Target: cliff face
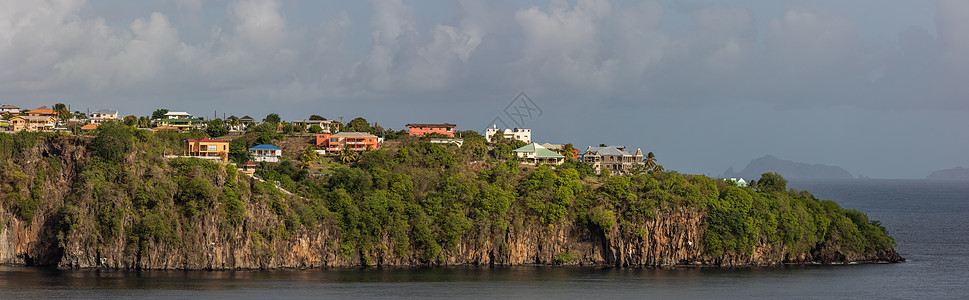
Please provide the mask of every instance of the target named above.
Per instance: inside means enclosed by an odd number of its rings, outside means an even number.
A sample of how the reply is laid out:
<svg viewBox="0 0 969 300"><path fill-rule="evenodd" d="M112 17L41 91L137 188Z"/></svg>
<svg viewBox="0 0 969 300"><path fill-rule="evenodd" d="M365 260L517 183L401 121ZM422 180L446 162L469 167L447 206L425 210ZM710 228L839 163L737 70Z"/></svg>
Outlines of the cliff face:
<svg viewBox="0 0 969 300"><path fill-rule="evenodd" d="M53 265L65 268L178 269L236 269L438 265L442 264L501 265L544 264L635 266L737 266L819 262L830 263L853 261L904 261L893 249L881 250L859 255L824 244L810 253L791 258L781 245L761 241L748 253L712 257L704 253L703 245L705 212L697 208L683 208L660 212L630 230L614 226L607 230L574 221L564 221L548 225L528 216L513 217L512 225L500 230L470 227L453 247L446 247L437 259L428 259L411 252L393 248L398 245L386 234L368 251L341 248L342 232L333 219L326 219L318 224L295 227L279 214L279 197L291 201L309 201L280 193L268 193L253 179L220 165L212 174L204 174L198 169L161 168L168 164L160 160L140 168L134 154L128 155L119 179L98 181L103 174L91 170L88 140L79 137L46 140L5 161L5 177L0 182L5 204L0 206L0 264ZM198 214L186 216L172 204L185 199L176 186L166 184L165 179L181 177L207 177L214 190L223 193L206 196L212 202ZM238 193L245 216L236 224L229 218L228 186ZM29 221L23 220L24 206L15 201L32 198L40 200ZM144 194L160 195L146 205L136 205Z"/></svg>

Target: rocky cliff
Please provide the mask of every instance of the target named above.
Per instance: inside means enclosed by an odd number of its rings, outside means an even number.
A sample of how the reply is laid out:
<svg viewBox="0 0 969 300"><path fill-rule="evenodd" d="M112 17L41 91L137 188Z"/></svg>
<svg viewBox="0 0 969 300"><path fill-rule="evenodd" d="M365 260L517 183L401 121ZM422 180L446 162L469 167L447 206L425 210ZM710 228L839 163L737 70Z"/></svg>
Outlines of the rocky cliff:
<svg viewBox="0 0 969 300"><path fill-rule="evenodd" d="M803 253L792 253L781 242L761 239L749 250L712 255L704 250L707 213L700 205L658 210L640 222L622 222L621 217L609 217L620 222L614 226L597 226L574 218L548 223L526 214L511 214L506 225L469 224L452 246L442 242L442 249L431 258L413 250L428 246L415 237L418 230L403 233L403 239L384 230L370 246L347 247L347 229L333 212L325 211L313 222L294 220L316 201L275 191L273 186L236 172L231 166L190 161L171 162L147 146L135 144L120 165L105 164L91 152L91 138L56 136L39 138L34 146L28 145L5 152L0 187L4 202L0 210L0 264L45 265L72 268L169 269L203 269L207 270L379 266L565 264L574 265L649 266L729 266L774 265L789 263L904 261L892 248L846 251L833 241L823 242ZM200 193L186 187L197 183Z"/></svg>

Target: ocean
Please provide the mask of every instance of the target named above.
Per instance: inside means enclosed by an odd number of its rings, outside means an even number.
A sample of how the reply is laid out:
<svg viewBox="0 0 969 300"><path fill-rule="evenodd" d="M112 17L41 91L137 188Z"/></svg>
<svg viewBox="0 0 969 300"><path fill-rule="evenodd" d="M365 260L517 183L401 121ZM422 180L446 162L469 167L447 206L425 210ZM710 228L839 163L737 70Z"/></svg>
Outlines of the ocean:
<svg viewBox="0 0 969 300"><path fill-rule="evenodd" d="M789 187L811 191L817 198L834 200L843 207L859 210L886 226L898 244L897 251L909 261L904 263L821 266L794 266L770 268L689 268L667 269L643 268L541 267L472 267L294 270L209 272L195 271L135 271L63 270L29 267L0 267L0 299L42 298L185 298L192 297L215 298L448 298L452 299L483 298L571 299L580 298L622 299L627 298L713 298L717 299L748 298L893 298L910 299L969 298L969 182L940 182L917 180L860 180L819 182L791 181Z"/></svg>

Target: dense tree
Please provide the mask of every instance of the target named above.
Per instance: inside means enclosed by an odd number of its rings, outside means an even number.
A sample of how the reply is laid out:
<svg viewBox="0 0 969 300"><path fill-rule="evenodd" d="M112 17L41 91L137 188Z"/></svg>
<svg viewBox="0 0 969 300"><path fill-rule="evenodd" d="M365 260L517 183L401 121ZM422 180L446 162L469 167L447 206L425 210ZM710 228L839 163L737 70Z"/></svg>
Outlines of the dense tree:
<svg viewBox="0 0 969 300"><path fill-rule="evenodd" d="M317 115L311 115L309 118L309 120L327 120L327 119L321 116Z"/></svg>
<svg viewBox="0 0 969 300"><path fill-rule="evenodd" d="M757 180L756 184L759 191L770 192L783 192L787 190L787 180L777 173L773 172L762 173L761 179Z"/></svg>
<svg viewBox="0 0 969 300"><path fill-rule="evenodd" d="M97 129L97 134L91 143L91 147L94 154L105 162L114 163L119 163L123 162L124 158L129 152L133 144L132 137L132 128L113 120L107 120L100 125Z"/></svg>
<svg viewBox="0 0 969 300"><path fill-rule="evenodd" d="M207 122L206 124L207 126L205 131L208 136L213 137L219 137L228 134L229 130L224 126L224 122L220 119L215 119Z"/></svg>
<svg viewBox="0 0 969 300"><path fill-rule="evenodd" d="M122 121L126 126L130 126L134 127L138 125L138 121L137 117L130 115L125 117L124 117Z"/></svg>
<svg viewBox="0 0 969 300"><path fill-rule="evenodd" d="M311 126L310 125L309 132L314 133L318 133L323 131L323 128L318 125L315 124Z"/></svg>
<svg viewBox="0 0 969 300"><path fill-rule="evenodd" d="M572 143L567 143L561 148L560 153L566 157L566 160L570 160L574 158L575 158L577 152Z"/></svg>
<svg viewBox="0 0 969 300"><path fill-rule="evenodd" d="M367 132L372 133L374 129L370 125L367 120L362 117L357 117L350 121L346 126L345 131Z"/></svg>
<svg viewBox="0 0 969 300"><path fill-rule="evenodd" d="M270 113L270 114L266 116L263 120L264 123L268 123L273 124L273 126L279 125L281 123L281 119L279 115L275 113Z"/></svg>
<svg viewBox="0 0 969 300"><path fill-rule="evenodd" d="M168 109L156 109L152 114L151 118L152 120L163 119L165 116L169 111Z"/></svg>

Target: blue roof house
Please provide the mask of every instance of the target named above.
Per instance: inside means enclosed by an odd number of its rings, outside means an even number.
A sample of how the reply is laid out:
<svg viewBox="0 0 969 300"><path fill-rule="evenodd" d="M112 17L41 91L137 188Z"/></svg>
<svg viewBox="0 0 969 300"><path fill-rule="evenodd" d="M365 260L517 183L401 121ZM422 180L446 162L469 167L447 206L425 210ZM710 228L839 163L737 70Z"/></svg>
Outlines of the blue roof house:
<svg viewBox="0 0 969 300"><path fill-rule="evenodd" d="M279 162L281 155L281 149L275 146L268 144L261 144L248 149L252 157L252 160L258 162Z"/></svg>

